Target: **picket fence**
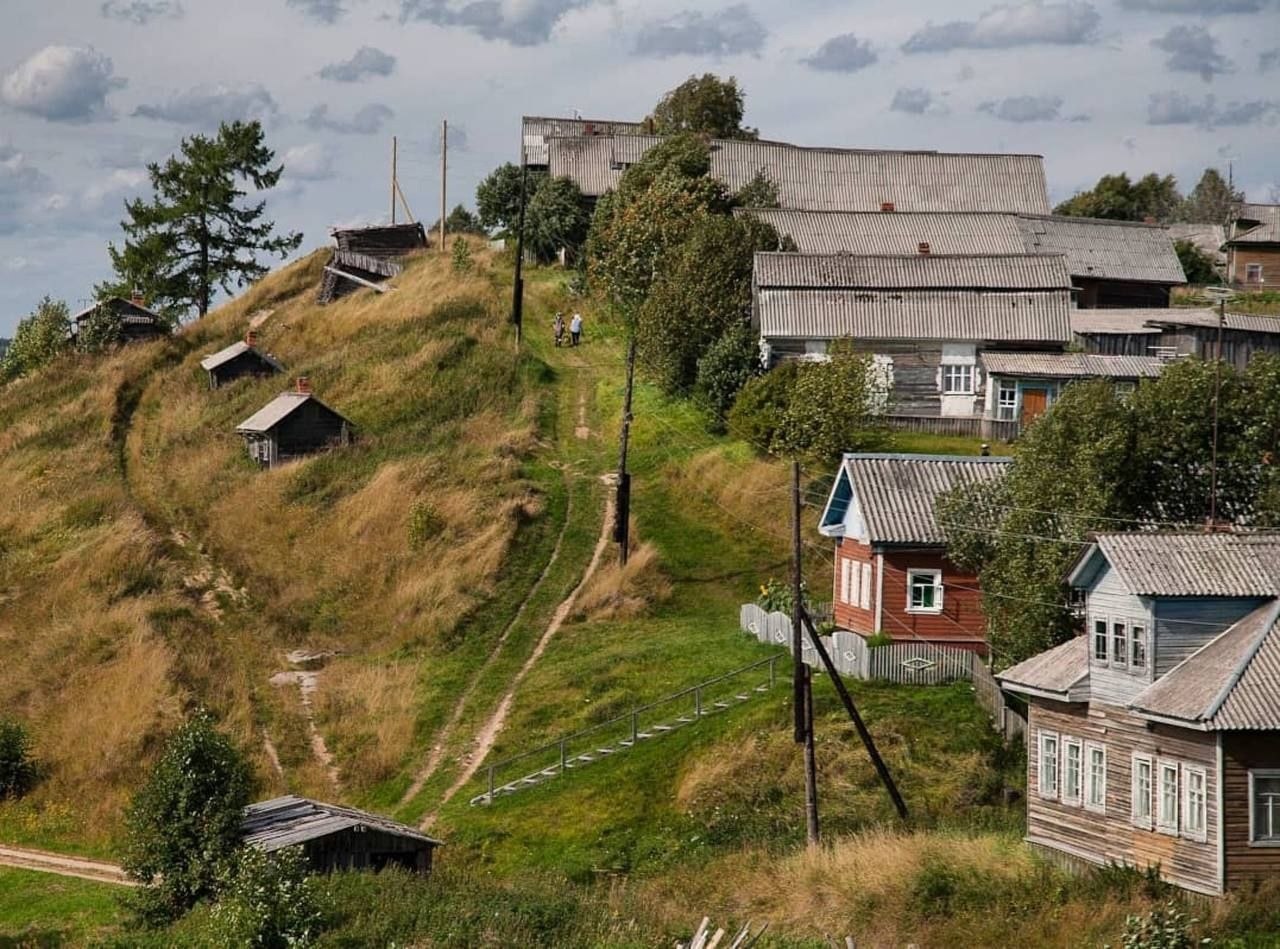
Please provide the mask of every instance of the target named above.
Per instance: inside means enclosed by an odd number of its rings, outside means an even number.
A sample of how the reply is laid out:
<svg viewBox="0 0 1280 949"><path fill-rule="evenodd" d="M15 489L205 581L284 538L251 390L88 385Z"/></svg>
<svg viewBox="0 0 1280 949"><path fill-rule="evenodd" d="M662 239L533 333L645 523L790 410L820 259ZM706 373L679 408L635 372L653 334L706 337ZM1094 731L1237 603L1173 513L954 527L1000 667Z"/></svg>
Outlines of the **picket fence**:
<svg viewBox="0 0 1280 949"><path fill-rule="evenodd" d="M979 703L988 711L1006 741L1011 741L1025 733L1025 720L1006 701L990 670L974 652L917 641L901 642L869 647L864 638L852 632L837 630L832 635L820 637L837 669L842 675L865 680L885 680L903 684L934 685L957 681L971 681ZM791 650L792 620L788 614L767 611L752 602L740 607L740 627L761 641ZM802 643L802 658L809 666L820 667L820 661L806 633Z"/></svg>

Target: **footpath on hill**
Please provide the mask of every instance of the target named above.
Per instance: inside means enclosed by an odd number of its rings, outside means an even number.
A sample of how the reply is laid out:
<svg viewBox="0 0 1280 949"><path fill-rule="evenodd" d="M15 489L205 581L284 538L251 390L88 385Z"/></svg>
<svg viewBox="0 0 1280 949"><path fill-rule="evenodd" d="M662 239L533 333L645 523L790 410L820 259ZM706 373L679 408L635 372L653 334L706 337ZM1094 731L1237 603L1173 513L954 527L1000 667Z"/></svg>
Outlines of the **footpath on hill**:
<svg viewBox="0 0 1280 949"><path fill-rule="evenodd" d="M0 846L0 865L49 873L62 876L74 877L125 886L134 886L120 866L102 861L92 860L24 848Z"/></svg>

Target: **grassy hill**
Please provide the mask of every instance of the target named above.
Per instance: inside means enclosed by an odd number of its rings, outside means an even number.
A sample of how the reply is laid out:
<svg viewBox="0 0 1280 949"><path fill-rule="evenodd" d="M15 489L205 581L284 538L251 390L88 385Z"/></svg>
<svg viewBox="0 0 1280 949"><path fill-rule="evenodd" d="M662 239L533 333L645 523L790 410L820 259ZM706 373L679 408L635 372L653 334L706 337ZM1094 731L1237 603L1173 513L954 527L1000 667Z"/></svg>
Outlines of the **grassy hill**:
<svg viewBox="0 0 1280 949"><path fill-rule="evenodd" d="M788 569L788 472L729 439L710 436L697 409L639 385L633 441L635 555L624 570L607 542L607 473L615 466L623 349L620 331L586 301L569 298L559 270L529 274L526 339L518 351L507 319L509 267L477 245L473 272L456 275L444 254L414 257L386 295L363 291L326 308L314 304L324 254L298 261L174 337L97 359L71 356L0 395L0 607L0 710L30 723L47 775L23 802L0 803L0 841L109 855L119 842L121 810L167 732L193 705L208 705L252 756L263 795L287 790L367 806L430 827L448 842L431 881L334 877L331 944L646 945L688 933L702 916L772 923L775 945L818 945L823 932L856 934L862 944L1088 944L1117 939L1125 913L1152 904L1133 877L1077 881L1036 861L1021 847L1021 804L1003 804L1002 789L1021 782L1021 757L1002 748L964 685L930 689L858 684L855 694L914 814L900 827L828 685L818 679L819 759L826 850L803 850L801 757L790 739L788 689L485 808L467 802L485 788L481 767L775 653L737 630L737 606ZM300 375L360 429L357 444L266 472L249 463L233 427ZM111 933L120 920L100 888L0 870L0 939L79 940ZM210 390L198 362L252 326L289 374ZM551 347L549 324L556 309L583 308L587 340L578 350ZM830 548L812 531L806 551L812 590L830 585ZM198 939L199 913L156 944ZM820 478L805 488L811 521L827 487ZM917 435L902 448L929 449Z"/></svg>

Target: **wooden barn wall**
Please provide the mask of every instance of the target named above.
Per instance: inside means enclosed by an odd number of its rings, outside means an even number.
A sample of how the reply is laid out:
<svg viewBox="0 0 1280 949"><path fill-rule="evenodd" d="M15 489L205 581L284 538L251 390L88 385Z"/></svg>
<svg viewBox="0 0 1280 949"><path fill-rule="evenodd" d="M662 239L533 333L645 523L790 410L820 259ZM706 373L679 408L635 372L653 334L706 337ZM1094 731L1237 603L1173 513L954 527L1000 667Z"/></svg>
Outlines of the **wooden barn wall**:
<svg viewBox="0 0 1280 949"><path fill-rule="evenodd" d="M275 374L278 370L259 355L247 350L213 370L211 374L215 381L215 385L223 385L245 376L263 376Z"/></svg>
<svg viewBox="0 0 1280 949"><path fill-rule="evenodd" d="M833 583L833 621L841 628L869 635L875 632L875 606L877 585L876 574L876 559L869 545L863 544L854 539L845 537L837 543ZM871 589L867 599L868 609L862 609L859 605L842 602L841 588L843 564L850 560L861 573L863 564L870 564L869 574Z"/></svg>
<svg viewBox="0 0 1280 949"><path fill-rule="evenodd" d="M1159 864L1162 876L1171 882L1204 893L1219 893L1216 738L1213 734L1160 725L1149 725L1116 706L1069 704L1033 698L1030 708L1028 735L1028 840L1101 865L1107 862L1127 863L1143 867ZM1207 839L1203 842L1137 827L1131 822L1131 773L1133 752L1205 768L1207 785ZM1039 734L1043 730L1065 735L1106 746L1106 799L1105 814L1043 798L1038 794Z"/></svg>
<svg viewBox="0 0 1280 949"><path fill-rule="evenodd" d="M431 867L433 846L421 841L368 828L360 832L350 829L310 841L303 845L309 863L315 870L323 872L352 869L380 869L391 864L425 874Z"/></svg>
<svg viewBox="0 0 1280 949"><path fill-rule="evenodd" d="M1223 734L1224 806L1225 825L1224 832L1227 886L1235 886L1253 879L1280 876L1280 847L1250 846L1249 838L1248 770L1253 769L1280 769L1280 740L1274 732L1231 732Z"/></svg>
<svg viewBox="0 0 1280 949"><path fill-rule="evenodd" d="M314 400L305 403L293 412L275 428L279 455L283 457L321 450L329 445L343 443L346 436L346 424L341 417L317 404Z"/></svg>
<svg viewBox="0 0 1280 949"><path fill-rule="evenodd" d="M1239 286L1261 288L1273 288L1280 287L1280 247L1264 245L1237 245L1231 249L1231 281ZM1250 283L1246 281L1247 267L1251 263L1262 264L1262 283Z"/></svg>
<svg viewBox="0 0 1280 949"><path fill-rule="evenodd" d="M977 577L951 563L940 549L889 551L884 554L883 613L881 631L898 640L923 639L934 643L984 649L986 640L986 624ZM908 571L914 569L941 569L944 587L943 607L940 613L920 613L907 611Z"/></svg>
<svg viewBox="0 0 1280 949"><path fill-rule="evenodd" d="M1143 356L1152 355L1151 348L1162 345L1160 333L1140 333L1130 334L1108 333L1076 333L1075 338L1076 343L1081 346L1085 353L1107 355Z"/></svg>

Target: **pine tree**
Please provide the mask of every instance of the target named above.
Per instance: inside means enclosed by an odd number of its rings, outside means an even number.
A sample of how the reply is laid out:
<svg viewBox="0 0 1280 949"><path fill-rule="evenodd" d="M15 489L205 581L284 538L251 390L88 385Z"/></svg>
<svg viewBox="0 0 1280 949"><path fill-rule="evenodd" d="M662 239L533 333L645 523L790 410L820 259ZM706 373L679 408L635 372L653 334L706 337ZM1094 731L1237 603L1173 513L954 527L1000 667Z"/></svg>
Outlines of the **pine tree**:
<svg viewBox="0 0 1280 949"><path fill-rule="evenodd" d="M228 292L262 277L269 269L257 260L260 253L285 257L301 244L302 234L276 235L274 222L263 219L266 202L246 203L247 185L260 192L276 186L284 167L271 167L275 155L264 143L264 133L259 121L223 123L215 136L196 135L182 141L179 154L147 167L154 194L150 201L140 198L125 202L128 219L121 223L126 236L123 247L109 246L115 279L97 287L97 296L124 295L137 286L160 311L177 316L193 307L201 317L208 312L216 287Z"/></svg>

